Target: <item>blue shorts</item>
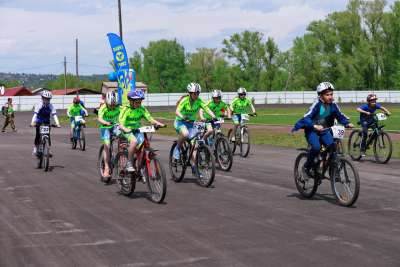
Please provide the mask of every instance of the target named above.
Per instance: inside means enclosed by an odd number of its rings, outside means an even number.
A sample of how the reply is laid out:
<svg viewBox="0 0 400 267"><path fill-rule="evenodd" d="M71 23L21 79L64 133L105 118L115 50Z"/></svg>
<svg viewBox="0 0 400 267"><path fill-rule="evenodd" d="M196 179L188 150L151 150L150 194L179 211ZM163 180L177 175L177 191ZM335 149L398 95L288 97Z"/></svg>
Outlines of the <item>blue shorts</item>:
<svg viewBox="0 0 400 267"><path fill-rule="evenodd" d="M129 133L122 133L122 135L129 143L133 141L136 141L138 148L142 143L143 145L144 139L144 134L140 132L134 132L136 133L131 132Z"/></svg>
<svg viewBox="0 0 400 267"><path fill-rule="evenodd" d="M233 114L232 116L232 120L234 124L240 124L241 120L241 114Z"/></svg>
<svg viewBox="0 0 400 267"><path fill-rule="evenodd" d="M119 134L116 128L114 127L112 128L100 128L100 137L102 141L102 143L108 145L110 144L111 134L112 132L114 136L118 136Z"/></svg>
<svg viewBox="0 0 400 267"><path fill-rule="evenodd" d="M175 120L174 124L174 128L175 128L177 133L180 134L182 130L186 130L189 133L188 138L188 139L192 139L197 134L197 130L194 126L194 124L193 122L189 122L177 120Z"/></svg>

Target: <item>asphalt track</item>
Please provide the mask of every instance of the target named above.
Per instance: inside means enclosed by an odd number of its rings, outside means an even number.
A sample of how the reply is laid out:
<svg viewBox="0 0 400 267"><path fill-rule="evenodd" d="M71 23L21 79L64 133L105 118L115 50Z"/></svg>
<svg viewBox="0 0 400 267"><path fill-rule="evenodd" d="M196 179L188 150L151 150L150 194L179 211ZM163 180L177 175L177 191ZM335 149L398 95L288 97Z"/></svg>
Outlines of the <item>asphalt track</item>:
<svg viewBox="0 0 400 267"><path fill-rule="evenodd" d="M17 114L18 133L0 134L0 266L276 266L400 266L400 160L392 160L388 165L379 165L369 161L356 163L361 179L361 188L359 200L353 208L340 207L335 202L327 182L322 185L317 196L311 200L304 200L297 194L292 177L293 162L297 154L297 150L254 145L251 155L246 160L236 156L232 171L227 173L218 171L214 187L206 189L197 185L191 174L179 185L168 179L168 190L165 203L160 205L150 202L146 197L146 187L140 184L132 197L119 195L115 185L106 186L100 182L96 168L96 159L99 145L97 129L87 129L88 151L71 151L67 138L67 128L52 131L52 150L51 171L47 173L35 168L35 161L31 154L34 130L27 127L31 114ZM166 169L168 152L172 139L155 135L152 145L160 150L159 154Z"/></svg>

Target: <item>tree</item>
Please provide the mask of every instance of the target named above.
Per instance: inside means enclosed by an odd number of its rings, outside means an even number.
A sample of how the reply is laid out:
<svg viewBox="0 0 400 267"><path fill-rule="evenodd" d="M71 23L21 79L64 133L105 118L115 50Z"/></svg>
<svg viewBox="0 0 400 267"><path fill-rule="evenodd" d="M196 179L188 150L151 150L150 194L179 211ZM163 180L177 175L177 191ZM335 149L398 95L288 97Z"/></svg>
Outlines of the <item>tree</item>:
<svg viewBox="0 0 400 267"><path fill-rule="evenodd" d="M271 91L273 87L274 81L276 78L278 70L278 64L277 60L279 55L279 50L276 44L273 39L269 37L265 45L265 54L263 58L266 72L265 71L266 87L267 91Z"/></svg>
<svg viewBox="0 0 400 267"><path fill-rule="evenodd" d="M135 51L133 54L133 56L129 58L129 62L130 66L131 67L135 70L136 74L137 80L142 79L143 63L142 56L140 52L139 51Z"/></svg>

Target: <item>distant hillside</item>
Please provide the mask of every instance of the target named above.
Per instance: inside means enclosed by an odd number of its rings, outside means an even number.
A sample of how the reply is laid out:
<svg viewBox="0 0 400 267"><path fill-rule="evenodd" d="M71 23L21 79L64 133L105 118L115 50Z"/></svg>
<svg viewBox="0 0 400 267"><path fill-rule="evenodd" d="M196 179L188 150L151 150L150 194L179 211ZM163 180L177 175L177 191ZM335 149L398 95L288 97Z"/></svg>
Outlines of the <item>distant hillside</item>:
<svg viewBox="0 0 400 267"><path fill-rule="evenodd" d="M16 73L0 73L0 82L13 85L17 83L20 85L23 85L29 88L35 88L44 87L47 83L56 81L59 75L49 74L38 74ZM98 82L103 81L106 77L106 75L92 75L88 76L79 76L80 80L86 82Z"/></svg>

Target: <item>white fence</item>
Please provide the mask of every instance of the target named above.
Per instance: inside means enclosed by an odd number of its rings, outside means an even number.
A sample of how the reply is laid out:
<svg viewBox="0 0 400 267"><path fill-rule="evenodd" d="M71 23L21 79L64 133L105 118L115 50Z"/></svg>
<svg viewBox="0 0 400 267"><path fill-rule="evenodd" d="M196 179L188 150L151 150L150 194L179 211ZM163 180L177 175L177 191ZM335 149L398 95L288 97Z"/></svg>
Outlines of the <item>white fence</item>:
<svg viewBox="0 0 400 267"><path fill-rule="evenodd" d="M302 104L315 102L316 96L314 91L289 91L287 92L248 92L249 97L254 98L256 104ZM144 103L147 106L174 106L178 100L182 95L182 93L166 93L162 94L147 94ZM365 102L366 96L372 91L335 91L335 97L336 101L342 103L356 103ZM21 111L33 110L34 105L40 102L40 96L17 96L12 98L16 110ZM391 103L400 103L400 91L376 91L380 102ZM66 96L54 96L51 102L55 107L57 109L66 109L72 102L74 95L70 95ZM81 95L80 98L84 101L86 108L93 108L97 107L101 99L101 95ZM223 100L229 103L237 94L233 92L228 92L223 94ZM201 97L206 100L210 99L210 93L202 93ZM0 97L0 105L3 105L7 101L7 97Z"/></svg>

